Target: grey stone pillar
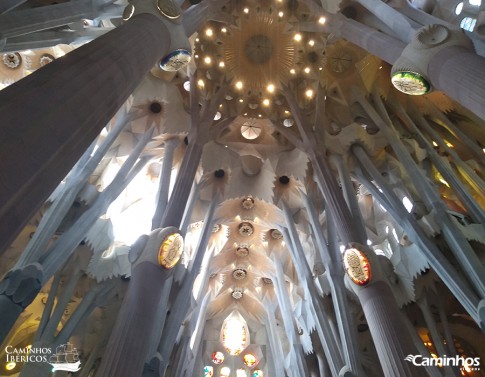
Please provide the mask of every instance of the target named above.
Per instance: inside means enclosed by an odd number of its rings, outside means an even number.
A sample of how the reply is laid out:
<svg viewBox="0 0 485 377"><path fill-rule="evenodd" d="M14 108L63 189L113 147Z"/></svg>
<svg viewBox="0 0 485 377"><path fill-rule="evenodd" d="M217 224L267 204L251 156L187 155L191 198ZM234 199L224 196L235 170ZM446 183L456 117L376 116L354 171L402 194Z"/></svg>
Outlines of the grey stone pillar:
<svg viewBox="0 0 485 377"><path fill-rule="evenodd" d="M460 46L451 46L440 51L430 59L428 69L431 82L437 89L443 91L452 98L476 114L476 115L485 120L485 79L485 58L476 54L474 51Z"/></svg>
<svg viewBox="0 0 485 377"><path fill-rule="evenodd" d="M169 30L156 16L149 14L140 14L116 29L58 59L0 92L0 196L2 200L0 208L0 252L5 249L83 153L153 65L168 52L170 44ZM52 103L60 105L53 107Z"/></svg>
<svg viewBox="0 0 485 377"><path fill-rule="evenodd" d="M71 1L59 4L49 5L27 9L24 9L0 15L0 38L8 38L33 32L65 25L78 21L80 21L84 18L92 19L96 17L98 12L102 8L93 0L78 0L76 1Z"/></svg>
<svg viewBox="0 0 485 377"><path fill-rule="evenodd" d="M166 208L168 200L173 160L174 153L177 146L179 142L179 138L172 138L165 141L164 152L162 166L159 179L158 200L156 208L155 213L152 220L152 230L157 228L161 225L161 220Z"/></svg>
<svg viewBox="0 0 485 377"><path fill-rule="evenodd" d="M404 49L406 44L398 39L387 35L368 26L362 24L354 20L347 18L340 14L332 16L329 25L331 31L375 55L390 64L393 64L399 57Z"/></svg>
<svg viewBox="0 0 485 377"><path fill-rule="evenodd" d="M408 332L404 331L405 326L402 322L400 313L396 302L388 285L382 281L374 281L364 288L360 288L355 290L363 309L377 352L385 377L411 377L426 376L426 371L424 367L417 367L404 359L408 354L415 355L418 353ZM351 281L350 284L355 285Z"/></svg>
<svg viewBox="0 0 485 377"><path fill-rule="evenodd" d="M149 349L149 340L155 323L158 306L165 282L173 273L173 269L165 269L158 264L158 255L160 246L169 235L178 232L174 227L155 230L146 238L146 243L140 241L130 253L130 259L133 263L132 274L129 287L107 345L106 350L95 376L100 377L141 377L146 356Z"/></svg>
<svg viewBox="0 0 485 377"><path fill-rule="evenodd" d="M161 227L172 226L180 227L188 199L198 166L202 155L203 145L196 140L189 143L179 170L175 184L173 188L169 205L167 207L161 222Z"/></svg>
<svg viewBox="0 0 485 377"><path fill-rule="evenodd" d="M6 13L7 12L26 2L28 0L3 0L0 4L0 14Z"/></svg>

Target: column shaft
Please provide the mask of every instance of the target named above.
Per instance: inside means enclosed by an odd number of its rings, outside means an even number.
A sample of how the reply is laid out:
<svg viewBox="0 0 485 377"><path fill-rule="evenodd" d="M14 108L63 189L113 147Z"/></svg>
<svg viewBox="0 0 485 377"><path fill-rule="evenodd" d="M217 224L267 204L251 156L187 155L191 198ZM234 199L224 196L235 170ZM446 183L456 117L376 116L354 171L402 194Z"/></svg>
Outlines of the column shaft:
<svg viewBox="0 0 485 377"><path fill-rule="evenodd" d="M416 351L409 333L401 330L404 328L397 305L390 289L384 282L378 281L369 285L363 289L359 289L357 293L370 329L383 371L385 377L417 377L426 375L424 368L415 366L411 363L404 360L407 355L415 355Z"/></svg>
<svg viewBox="0 0 485 377"><path fill-rule="evenodd" d="M482 98L485 98L485 58L468 49L456 46L452 46L444 49L439 52L430 60L428 68L431 82L437 89L445 92L445 93L481 118L485 120L485 103Z"/></svg>
<svg viewBox="0 0 485 377"><path fill-rule="evenodd" d="M125 297L119 314L113 329L100 365L96 373L96 377L141 377L146 356L149 346L148 340L152 331L158 304L166 279L172 275L171 270L165 270L149 262L142 262L134 268L128 291Z"/></svg>
<svg viewBox="0 0 485 377"><path fill-rule="evenodd" d="M0 92L0 196L1 200L0 215L0 251L5 249L70 169L115 113L149 70L168 50L170 43L169 32L160 20L149 14L142 14L135 17L118 28L58 59Z"/></svg>

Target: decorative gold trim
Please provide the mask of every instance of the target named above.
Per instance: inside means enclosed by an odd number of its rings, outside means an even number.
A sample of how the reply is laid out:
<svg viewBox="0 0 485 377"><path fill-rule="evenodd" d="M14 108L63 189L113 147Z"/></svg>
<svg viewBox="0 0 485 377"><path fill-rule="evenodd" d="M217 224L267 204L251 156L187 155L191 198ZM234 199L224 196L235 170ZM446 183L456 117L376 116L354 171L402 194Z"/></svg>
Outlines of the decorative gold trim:
<svg viewBox="0 0 485 377"><path fill-rule="evenodd" d="M157 8L161 14L169 19L174 20L180 18L182 14L180 9L175 3L173 0L157 0Z"/></svg>

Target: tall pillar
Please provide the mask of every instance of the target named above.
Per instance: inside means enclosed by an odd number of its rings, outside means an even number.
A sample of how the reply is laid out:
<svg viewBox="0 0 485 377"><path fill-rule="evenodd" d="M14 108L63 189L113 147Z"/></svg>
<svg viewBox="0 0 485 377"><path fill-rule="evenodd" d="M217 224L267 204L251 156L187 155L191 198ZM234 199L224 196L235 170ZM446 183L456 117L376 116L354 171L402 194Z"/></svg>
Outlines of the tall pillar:
<svg viewBox="0 0 485 377"><path fill-rule="evenodd" d="M78 21L80 21L84 18L91 19L96 18L101 7L96 5L95 0L77 0L77 1L32 8L15 11L0 15L0 36L3 38L8 38L33 32L61 26Z"/></svg>
<svg viewBox="0 0 485 377"><path fill-rule="evenodd" d="M430 59L428 69L431 82L437 89L442 91L481 118L485 120L485 104L483 100L485 97L485 58L476 54L474 51L460 46L452 46L442 50Z"/></svg>
<svg viewBox="0 0 485 377"><path fill-rule="evenodd" d="M173 161L174 152L179 142L179 138L172 138L165 141L163 161L159 179L158 200L156 208L155 213L152 220L152 230L157 228L161 225L161 220L167 206Z"/></svg>
<svg viewBox="0 0 485 377"><path fill-rule="evenodd" d="M171 39L168 28L153 14L139 14L118 28L56 60L0 92L0 196L2 200L0 208L0 250L4 250L11 242L56 186L66 175L70 169L139 83L144 75L169 50Z"/></svg>
<svg viewBox="0 0 485 377"><path fill-rule="evenodd" d="M134 250L130 251L130 259L133 263L132 274L129 287L107 345L106 350L95 376L100 377L141 377L145 360L149 347L149 340L156 319L155 317L165 281L173 274L171 262L177 263L181 255L183 247L176 239L171 239L172 235L178 234L178 230L172 227L155 230L146 238L146 242L141 241ZM164 258L162 252L166 252L168 257Z"/></svg>
<svg viewBox="0 0 485 377"><path fill-rule="evenodd" d="M485 96L485 58L476 54L471 41L461 30L457 30L441 25L434 24L425 26L418 30L413 38L403 51L402 55L395 61L392 69L393 83L399 91L409 94L424 94L430 91L432 87L445 93L481 118L485 120L485 105L482 100ZM412 77L413 85L409 85L409 81ZM403 73L407 76L399 78Z"/></svg>
<svg viewBox="0 0 485 377"><path fill-rule="evenodd" d="M411 377L426 376L425 368L416 366L405 360L407 355L417 355L417 351L409 333L402 331L405 327L397 304L390 288L383 278L378 259L372 251L362 245L350 244L349 248L358 249L348 259L344 253L344 260L348 261L348 268L346 278L348 284L358 297L364 312L385 377ZM355 256L359 253L365 256L369 264L366 277L362 272L366 270L361 263L360 257ZM351 277L355 276L361 279L358 283Z"/></svg>

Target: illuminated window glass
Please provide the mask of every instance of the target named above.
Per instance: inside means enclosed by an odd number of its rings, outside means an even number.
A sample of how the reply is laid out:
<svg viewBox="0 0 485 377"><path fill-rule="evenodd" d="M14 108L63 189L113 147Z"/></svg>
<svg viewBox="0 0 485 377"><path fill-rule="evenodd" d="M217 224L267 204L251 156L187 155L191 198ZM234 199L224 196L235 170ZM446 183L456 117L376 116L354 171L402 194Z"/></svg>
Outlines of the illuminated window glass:
<svg viewBox="0 0 485 377"><path fill-rule="evenodd" d="M472 32L474 30L477 20L474 18L468 17L464 17L461 22L460 25L461 28L468 31Z"/></svg>
<svg viewBox="0 0 485 377"><path fill-rule="evenodd" d="M247 374L245 370L243 369L238 369L236 372L236 377L247 377Z"/></svg>
<svg viewBox="0 0 485 377"><path fill-rule="evenodd" d="M205 366L204 369L204 377L213 377L214 375L214 371L212 366Z"/></svg>
<svg viewBox="0 0 485 377"><path fill-rule="evenodd" d="M253 377L264 377L263 375L263 371L261 370L255 370L253 373Z"/></svg>
<svg viewBox="0 0 485 377"><path fill-rule="evenodd" d="M226 367L222 367L220 371L220 377L230 377L230 368Z"/></svg>
<svg viewBox="0 0 485 377"><path fill-rule="evenodd" d="M481 6L481 2L482 4L481 0L469 0L470 5L475 6Z"/></svg>
<svg viewBox="0 0 485 377"><path fill-rule="evenodd" d="M255 365L257 361L256 357L254 355L250 354L245 354L243 358L244 364L249 367L251 367Z"/></svg>
<svg viewBox="0 0 485 377"><path fill-rule="evenodd" d="M217 365L219 365L223 363L224 361L224 354L221 352L217 351L212 354L212 362Z"/></svg>
<svg viewBox="0 0 485 377"><path fill-rule="evenodd" d="M460 15L463 9L463 5L464 6L463 2L459 2L461 3L458 3L455 9L455 13L456 15Z"/></svg>

